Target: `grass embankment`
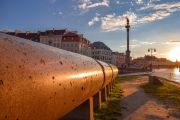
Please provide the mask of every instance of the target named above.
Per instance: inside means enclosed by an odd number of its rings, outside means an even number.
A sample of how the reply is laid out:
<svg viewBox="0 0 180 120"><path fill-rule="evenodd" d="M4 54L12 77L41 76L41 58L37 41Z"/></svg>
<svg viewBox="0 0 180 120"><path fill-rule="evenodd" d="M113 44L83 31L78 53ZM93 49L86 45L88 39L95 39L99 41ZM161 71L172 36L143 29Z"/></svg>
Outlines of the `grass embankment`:
<svg viewBox="0 0 180 120"><path fill-rule="evenodd" d="M136 79L140 76L124 76L122 77L117 77L116 80L120 82L123 82Z"/></svg>
<svg viewBox="0 0 180 120"><path fill-rule="evenodd" d="M180 108L180 88L177 87L173 85L167 83L163 83L163 85L156 85L148 84L148 83L141 86L144 89L146 93L149 93L155 96L161 100L165 102L170 102L176 105L179 110Z"/></svg>
<svg viewBox="0 0 180 120"><path fill-rule="evenodd" d="M118 79L115 80L115 85L112 91L111 92L110 96L108 96L107 101L103 103L102 102L102 106L101 110L96 110L94 114L95 120L113 120L113 119L115 120L117 115L121 114L120 111L120 100L122 95L122 91L120 85L120 83Z"/></svg>
<svg viewBox="0 0 180 120"><path fill-rule="evenodd" d="M138 77L139 76L130 76L126 77L117 77L115 81L115 86L113 90L111 92L110 97L109 95L107 101L102 104L102 109L100 110L96 110L94 114L95 118L95 120L116 120L117 118L117 116L121 115L121 110L120 101L122 96L122 92L121 85L120 87L121 82L134 79Z"/></svg>

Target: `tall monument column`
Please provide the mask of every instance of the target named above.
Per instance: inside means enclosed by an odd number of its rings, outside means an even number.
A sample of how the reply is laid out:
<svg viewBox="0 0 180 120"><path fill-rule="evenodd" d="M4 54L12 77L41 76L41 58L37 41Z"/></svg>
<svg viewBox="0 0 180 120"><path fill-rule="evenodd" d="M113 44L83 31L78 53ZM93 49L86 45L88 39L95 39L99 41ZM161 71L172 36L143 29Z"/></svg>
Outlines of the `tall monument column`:
<svg viewBox="0 0 180 120"><path fill-rule="evenodd" d="M131 64L130 63L130 56L129 43L129 28L130 30L129 19L127 18L126 17L127 21L127 25L125 27L127 30L127 45L126 56L126 60L125 60L127 65Z"/></svg>

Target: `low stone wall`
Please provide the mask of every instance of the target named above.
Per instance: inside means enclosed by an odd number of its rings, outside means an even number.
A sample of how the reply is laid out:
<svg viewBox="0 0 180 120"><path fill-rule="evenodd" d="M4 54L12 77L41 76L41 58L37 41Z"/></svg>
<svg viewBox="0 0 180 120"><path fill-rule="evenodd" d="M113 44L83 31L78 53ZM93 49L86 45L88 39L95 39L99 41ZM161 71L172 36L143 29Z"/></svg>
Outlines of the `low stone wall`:
<svg viewBox="0 0 180 120"><path fill-rule="evenodd" d="M159 79L158 77L154 76L149 76L149 83L155 85L162 85L162 83Z"/></svg>
<svg viewBox="0 0 180 120"><path fill-rule="evenodd" d="M158 85L162 85L163 83L167 83L175 86L180 88L180 83L174 81L168 80L168 79L156 76L149 76L149 83L151 84Z"/></svg>

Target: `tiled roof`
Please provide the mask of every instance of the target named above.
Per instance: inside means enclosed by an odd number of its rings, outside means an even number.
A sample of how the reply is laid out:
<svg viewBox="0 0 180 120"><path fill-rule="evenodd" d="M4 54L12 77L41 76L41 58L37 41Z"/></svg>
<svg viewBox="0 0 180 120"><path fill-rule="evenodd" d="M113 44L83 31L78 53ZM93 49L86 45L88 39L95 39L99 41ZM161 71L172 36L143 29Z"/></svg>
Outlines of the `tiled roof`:
<svg viewBox="0 0 180 120"><path fill-rule="evenodd" d="M52 29L54 30L47 30L44 32L40 32L40 35L47 35L51 34L56 35L64 35L67 31L67 29L62 29L58 30Z"/></svg>
<svg viewBox="0 0 180 120"><path fill-rule="evenodd" d="M6 34L13 35L15 35L15 32L6 32Z"/></svg>
<svg viewBox="0 0 180 120"><path fill-rule="evenodd" d="M99 42L95 42L91 45L93 45L95 49L100 49L111 50L109 47L102 42L98 41Z"/></svg>
<svg viewBox="0 0 180 120"><path fill-rule="evenodd" d="M31 40L34 41L39 41L39 34L37 33L25 32L27 33L23 32L17 32L19 33L13 32L8 32L5 34L13 35L17 37L18 37Z"/></svg>
<svg viewBox="0 0 180 120"><path fill-rule="evenodd" d="M71 37L69 36L74 37L72 36L82 37L80 35L74 32L70 32L72 31L68 32L65 34L64 33L64 37L68 37L66 36Z"/></svg>
<svg viewBox="0 0 180 120"><path fill-rule="evenodd" d="M125 54L125 53L113 52L112 53L112 54L117 55L119 55L124 56Z"/></svg>
<svg viewBox="0 0 180 120"><path fill-rule="evenodd" d="M90 41L85 38L84 38L82 34L78 34L77 32L69 31L71 32L67 32L63 37L63 40L61 41L66 42L75 42L73 41L81 42L85 44L86 44L90 45ZM71 39L72 38L74 39Z"/></svg>

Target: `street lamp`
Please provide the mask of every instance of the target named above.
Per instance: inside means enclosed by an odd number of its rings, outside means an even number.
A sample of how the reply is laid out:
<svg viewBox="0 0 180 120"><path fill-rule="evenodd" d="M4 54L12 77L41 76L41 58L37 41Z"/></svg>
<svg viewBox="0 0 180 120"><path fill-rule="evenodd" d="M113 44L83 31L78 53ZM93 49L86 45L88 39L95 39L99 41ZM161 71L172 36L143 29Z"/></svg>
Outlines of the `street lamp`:
<svg viewBox="0 0 180 120"><path fill-rule="evenodd" d="M156 49L154 48L149 48L148 51L149 52L151 53L151 63L150 68L152 72L152 56L153 52L156 52Z"/></svg>

